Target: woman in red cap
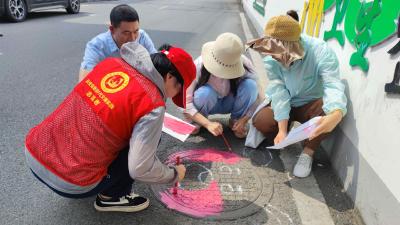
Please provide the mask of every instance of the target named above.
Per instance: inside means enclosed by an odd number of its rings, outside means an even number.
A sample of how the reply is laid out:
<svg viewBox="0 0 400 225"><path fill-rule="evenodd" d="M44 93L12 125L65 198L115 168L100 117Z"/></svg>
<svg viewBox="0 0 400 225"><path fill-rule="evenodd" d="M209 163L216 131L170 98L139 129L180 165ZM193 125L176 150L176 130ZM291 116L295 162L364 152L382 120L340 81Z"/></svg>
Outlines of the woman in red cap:
<svg viewBox="0 0 400 225"><path fill-rule="evenodd" d="M186 171L182 164L171 168L161 163L155 153L160 139L165 108L166 98L171 98L180 108L185 106L184 92L195 77L195 66L190 55L182 49L174 47L149 55L146 49L139 44L131 42L123 45L121 49L121 58L109 58L101 62L73 90L56 109L42 122L31 130L26 138L26 160L34 175L51 189L62 196L72 198L82 198L98 194L94 206L98 211L112 211L133 212L142 210L148 207L149 199L131 193L133 180L137 180L148 183L168 183L172 184L183 179Z"/></svg>

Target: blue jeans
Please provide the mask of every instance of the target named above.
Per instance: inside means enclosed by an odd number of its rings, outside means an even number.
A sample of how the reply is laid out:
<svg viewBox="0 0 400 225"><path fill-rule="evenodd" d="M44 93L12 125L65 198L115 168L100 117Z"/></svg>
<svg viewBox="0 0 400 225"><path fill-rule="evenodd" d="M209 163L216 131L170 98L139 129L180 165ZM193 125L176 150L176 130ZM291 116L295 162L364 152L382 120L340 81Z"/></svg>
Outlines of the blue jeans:
<svg viewBox="0 0 400 225"><path fill-rule="evenodd" d="M56 193L64 197L71 198L84 198L88 197L93 196L100 193L106 196L112 197L116 197L116 198L130 194L134 180L130 176L128 168L128 158L129 146L121 151L115 160L111 164L108 168L107 174L100 182L97 186L90 191L86 193L78 194L72 194L61 192L53 188L46 183L40 178L32 171L35 177L47 186Z"/></svg>
<svg viewBox="0 0 400 225"><path fill-rule="evenodd" d="M254 80L250 79L244 79L239 82L236 97L231 93L227 96L222 98L218 98L218 94L210 85L206 84L198 88L194 93L193 103L196 108L202 115L206 117L213 114L231 114L231 119L235 120L243 117L248 110L253 104L256 100L258 95L258 89L257 84Z"/></svg>

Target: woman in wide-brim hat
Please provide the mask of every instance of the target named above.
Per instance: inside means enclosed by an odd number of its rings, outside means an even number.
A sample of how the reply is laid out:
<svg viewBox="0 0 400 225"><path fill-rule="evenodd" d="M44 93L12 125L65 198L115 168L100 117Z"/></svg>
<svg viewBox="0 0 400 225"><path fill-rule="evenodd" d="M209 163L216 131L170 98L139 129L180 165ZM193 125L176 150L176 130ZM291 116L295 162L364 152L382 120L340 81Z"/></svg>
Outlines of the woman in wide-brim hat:
<svg viewBox="0 0 400 225"><path fill-rule="evenodd" d="M223 131L223 126L218 122L211 122L207 117L212 114L230 114L231 118L229 124L235 135L240 138L244 138L247 134L246 125L248 121L251 117L256 107L256 101L258 97L258 90L255 71L251 62L248 58L243 55L244 50L244 46L241 40L237 35L230 33L223 33L217 37L216 41L205 43L202 48L201 56L195 60L196 70L196 78L187 90L185 117L192 121L198 126L203 126L215 136L221 135Z"/></svg>
<svg viewBox="0 0 400 225"><path fill-rule="evenodd" d="M294 169L293 174L298 177L307 177L311 171L312 159L314 152L319 146L323 138L336 127L346 113L347 98L344 93L345 86L340 79L338 60L335 53L324 41L305 35L301 35L301 29L299 23L294 19L297 15L293 10L287 15L276 16L270 19L266 25L264 37L251 41L248 45L265 56L264 64L269 80L265 95L270 102L266 102L266 107L257 110L252 120L254 127L275 144L281 142L287 135L288 127L293 120L303 123L316 116L322 116L315 131L304 144L304 149ZM246 143L259 144L262 139L258 139L257 143L249 141L250 134ZM253 134L253 125L249 130Z"/></svg>

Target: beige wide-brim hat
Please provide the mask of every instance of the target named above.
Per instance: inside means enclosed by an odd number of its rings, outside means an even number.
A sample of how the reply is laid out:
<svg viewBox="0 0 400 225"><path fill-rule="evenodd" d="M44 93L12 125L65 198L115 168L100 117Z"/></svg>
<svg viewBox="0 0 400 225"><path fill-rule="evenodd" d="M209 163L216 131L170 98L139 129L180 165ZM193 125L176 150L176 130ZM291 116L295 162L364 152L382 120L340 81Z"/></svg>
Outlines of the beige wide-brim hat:
<svg viewBox="0 0 400 225"><path fill-rule="evenodd" d="M217 37L216 41L208 42L203 45L201 54L203 62L204 67L212 74L217 77L225 79L234 79L242 76L246 73L243 65L242 54L244 51L244 47L242 42L240 38L236 35L232 33L223 33Z"/></svg>

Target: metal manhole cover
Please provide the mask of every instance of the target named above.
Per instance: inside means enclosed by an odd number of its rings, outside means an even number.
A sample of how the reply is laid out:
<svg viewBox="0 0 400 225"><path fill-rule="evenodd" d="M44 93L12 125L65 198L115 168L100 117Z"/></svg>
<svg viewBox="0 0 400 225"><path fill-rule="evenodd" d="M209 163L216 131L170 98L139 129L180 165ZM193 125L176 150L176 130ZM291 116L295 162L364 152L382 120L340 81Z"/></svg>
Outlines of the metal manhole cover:
<svg viewBox="0 0 400 225"><path fill-rule="evenodd" d="M189 150L180 152L170 155L165 164L174 165L178 155L181 159L182 163L186 166L187 172L184 181L179 184L177 194L173 195L173 188L169 185L152 185L151 188L155 196L167 207L192 217L214 219L235 219L252 215L262 208L263 205L267 203L272 194L272 186L264 176L261 178L256 169L247 158L243 158L235 153L210 149L201 149L197 150Z"/></svg>

